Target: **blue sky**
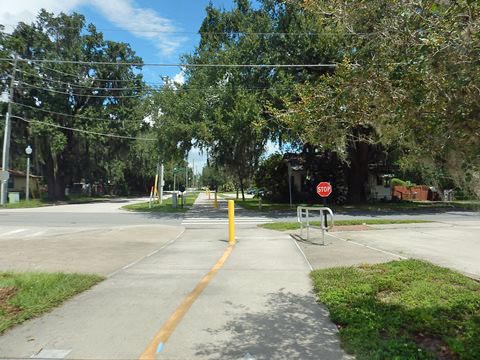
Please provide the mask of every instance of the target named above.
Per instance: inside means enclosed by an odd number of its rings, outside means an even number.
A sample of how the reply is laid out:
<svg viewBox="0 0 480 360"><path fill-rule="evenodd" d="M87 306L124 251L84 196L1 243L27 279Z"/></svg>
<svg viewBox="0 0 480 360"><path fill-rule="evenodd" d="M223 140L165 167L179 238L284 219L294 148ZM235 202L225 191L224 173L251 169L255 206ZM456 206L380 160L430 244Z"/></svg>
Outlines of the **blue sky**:
<svg viewBox="0 0 480 360"><path fill-rule="evenodd" d="M112 21L101 12L87 3L78 7L78 11L86 16L87 20L95 24L98 29L102 30L106 38L117 41L129 42L133 48L143 59L147 63L179 63L181 54L191 53L199 40L199 36L195 34L198 30L205 15L205 9L209 2L208 0L186 0L170 1L139 0L130 3L137 5L139 9L151 9L160 17L168 21L165 25L165 31L172 33L156 33L147 31L156 31L156 27L145 23L140 31L146 31L135 33L125 28L125 23L121 24L121 21ZM162 75L172 77L180 72L180 68L164 68L148 67L143 70L145 79L150 82L159 82ZM234 0L217 0L212 3L218 7L231 8ZM114 11L114 5L111 10Z"/></svg>
<svg viewBox="0 0 480 360"><path fill-rule="evenodd" d="M17 0L3 3L0 9L0 24L6 25L6 31L10 31L19 21L32 22L41 7L53 13L63 12L68 13L77 12L85 15L87 23L93 23L99 31L103 32L106 39L125 42L129 43L135 52L147 63L179 63L181 54L191 53L199 40L198 30L206 13L205 9L210 0L70 0ZM177 80L182 81L181 69L173 67L144 67L143 74L146 81L152 83L161 83L161 76L168 76ZM207 158L194 148L189 155L189 161L194 160L199 173ZM234 0L212 0L213 5L220 8L231 9L234 5ZM274 144L269 144L269 153L275 149Z"/></svg>
<svg viewBox="0 0 480 360"><path fill-rule="evenodd" d="M199 39L198 30L205 15L205 9L210 0L103 0L18 0L3 4L0 10L0 23L7 26L6 30L10 31L19 21L32 22L41 7L53 13L65 12L70 13L74 11L85 15L87 23L94 23L107 39L129 43L139 56L147 63L180 63L180 55L192 52ZM180 68L168 68L146 67L143 72L147 82L161 82L160 76L165 76L173 77L181 72ZM230 9L234 4L234 0L212 0L215 7Z"/></svg>

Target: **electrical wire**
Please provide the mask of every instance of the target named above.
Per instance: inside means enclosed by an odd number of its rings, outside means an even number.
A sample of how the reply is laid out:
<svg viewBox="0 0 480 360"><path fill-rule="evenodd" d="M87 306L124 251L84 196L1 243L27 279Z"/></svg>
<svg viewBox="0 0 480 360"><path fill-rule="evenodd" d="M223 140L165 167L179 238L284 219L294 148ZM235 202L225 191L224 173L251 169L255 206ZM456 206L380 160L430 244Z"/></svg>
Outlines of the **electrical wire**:
<svg viewBox="0 0 480 360"><path fill-rule="evenodd" d="M132 95L97 95L81 94L60 90L57 88L49 87L45 87L28 83L20 80L15 80L20 84L26 85L26 86L47 91L74 96L78 96L103 97L108 98L112 97L117 98L123 98L140 97L147 94L153 94L161 92L165 92L182 90L191 91L222 91L226 89L226 87L216 86L218 87L198 87L192 86L182 87L181 84L179 88L174 86L150 87L142 88L143 92L142 94ZM254 92L258 92L274 90L285 90L292 91L292 87L284 86L277 86L249 87L237 86L237 90ZM110 88L96 88L84 87L77 85L77 88L71 90L80 90L84 89L88 91L99 91L106 90L104 91L117 90L136 90L139 88L120 88L116 89Z"/></svg>
<svg viewBox="0 0 480 360"><path fill-rule="evenodd" d="M122 139L133 140L152 141L156 141L156 139L150 138L146 138L126 136L119 135L108 133L103 133L86 130L68 127L56 124L49 123L37 120L28 120L24 118L14 115L12 115L9 117L18 119L27 123L38 123L49 126L66 130L100 136L116 138Z"/></svg>
<svg viewBox="0 0 480 360"><path fill-rule="evenodd" d="M64 85L81 88L81 89L102 90L114 91L135 90L145 90L147 86L143 87L139 87L137 86L116 88L114 87L94 87L88 86L78 85L72 82L67 82L59 80L47 78L42 77L41 75L27 72L26 71L17 69L16 72L41 79L42 81L46 81L58 83ZM88 80L90 80L93 82L98 80L92 78ZM8 75L8 77L12 78L12 75ZM115 82L115 80L111 80L111 82Z"/></svg>
<svg viewBox="0 0 480 360"><path fill-rule="evenodd" d="M15 102L11 102L12 104L31 109L35 111L41 111L41 112L50 114L55 115L64 116L73 118L77 118L94 121L101 121L116 122L120 119L113 119L99 118L91 117L80 115L75 115L57 112L36 107L20 103ZM130 122L132 120L120 120L121 121L128 121Z"/></svg>
<svg viewBox="0 0 480 360"><path fill-rule="evenodd" d="M205 67L210 68L214 67L227 68L305 68L334 68L338 66L337 64L215 64L211 63L207 64L169 63L142 63L120 62L110 62L88 61L67 60L51 59L29 59L17 58L17 61L36 63L72 64L85 65L118 65L138 67L146 67L150 66L155 67L178 67L182 68L193 67ZM11 58L0 58L0 61L11 61Z"/></svg>
<svg viewBox="0 0 480 360"><path fill-rule="evenodd" d="M38 71L47 70L52 71L60 74L63 75L74 77L83 81L84 80L92 80L102 82L129 82L133 81L142 80L143 79L131 79L133 80L127 79L109 79L93 78L89 77L85 78L81 78L78 74L74 74L62 71L44 66L41 67L43 68L37 68ZM162 83L150 83L153 84L164 84Z"/></svg>
<svg viewBox="0 0 480 360"><path fill-rule="evenodd" d="M21 81L16 81L20 84L33 88L40 90L51 92L59 94L63 94L72 96L81 97L107 98L138 98L143 96L146 94L126 95L116 95L112 94L108 95L84 94L80 94L63 91L56 90L54 89L46 88L31 84ZM107 89L101 89L104 90L109 90Z"/></svg>
<svg viewBox="0 0 480 360"><path fill-rule="evenodd" d="M196 32L192 31L177 31L155 30L136 30L132 31L127 29L117 29L99 28L95 28L96 31L101 32L129 32L142 33L161 34L184 35L194 35L198 36L211 35L234 35L238 36L242 35L249 36L283 36L287 35L298 36L315 36L328 34L337 32L332 31L312 32L314 31L294 32L283 32L267 31L263 32L261 31L257 32L243 31L225 31L221 32L199 31ZM378 32L358 33L351 31L342 35L357 36L368 36L382 33ZM9 24L3 24L14 29L19 25ZM62 26L62 28L69 29L78 29L78 27L74 27Z"/></svg>

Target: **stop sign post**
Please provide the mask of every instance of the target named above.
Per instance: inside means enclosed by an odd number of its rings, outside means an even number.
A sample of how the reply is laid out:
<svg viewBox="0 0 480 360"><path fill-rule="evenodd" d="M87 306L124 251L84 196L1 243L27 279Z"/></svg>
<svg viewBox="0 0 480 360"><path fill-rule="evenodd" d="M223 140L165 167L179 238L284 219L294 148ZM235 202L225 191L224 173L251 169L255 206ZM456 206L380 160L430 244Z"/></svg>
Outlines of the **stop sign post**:
<svg viewBox="0 0 480 360"><path fill-rule="evenodd" d="M330 183L328 182L321 182L317 185L316 190L318 195L323 198L323 203L325 207L327 204L326 199L327 201L327 197L331 195L332 191L332 187ZM328 226L327 221L327 214L328 213L324 212L324 223L326 228Z"/></svg>

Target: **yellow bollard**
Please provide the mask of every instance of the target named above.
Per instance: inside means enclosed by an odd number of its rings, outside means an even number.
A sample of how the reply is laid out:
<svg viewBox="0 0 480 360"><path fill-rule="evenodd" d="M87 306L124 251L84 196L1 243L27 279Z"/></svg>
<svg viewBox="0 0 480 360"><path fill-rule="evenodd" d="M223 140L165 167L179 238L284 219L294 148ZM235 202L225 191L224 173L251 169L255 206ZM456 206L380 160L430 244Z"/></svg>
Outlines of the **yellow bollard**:
<svg viewBox="0 0 480 360"><path fill-rule="evenodd" d="M217 209L218 207L217 191L215 191L214 202L214 208Z"/></svg>
<svg viewBox="0 0 480 360"><path fill-rule="evenodd" d="M235 235L234 208L234 200L228 200L228 209L229 229L229 244L234 246L235 242Z"/></svg>

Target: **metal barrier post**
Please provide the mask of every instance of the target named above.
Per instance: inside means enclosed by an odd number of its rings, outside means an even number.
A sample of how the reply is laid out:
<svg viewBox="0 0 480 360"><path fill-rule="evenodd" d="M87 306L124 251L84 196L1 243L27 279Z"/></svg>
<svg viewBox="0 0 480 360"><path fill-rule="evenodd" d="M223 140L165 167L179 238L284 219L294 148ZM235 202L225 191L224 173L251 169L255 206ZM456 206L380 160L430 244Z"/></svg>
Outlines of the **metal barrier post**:
<svg viewBox="0 0 480 360"><path fill-rule="evenodd" d="M306 216L307 232L307 238L308 242L310 240L309 235L309 227L310 229L309 220L309 212L307 208L306 210Z"/></svg>
<svg viewBox="0 0 480 360"><path fill-rule="evenodd" d="M322 245L325 245L325 232L334 227L334 218L333 213L330 208L326 207L320 207L322 208L314 207L305 207L297 206L297 220L300 224L300 236L303 236L303 217L305 211L305 216L307 236L307 240L310 241L310 231L309 233L310 225L310 221L309 212L310 210L319 211L319 215L321 219L320 223L322 232ZM331 222L326 219L329 214L331 218Z"/></svg>

